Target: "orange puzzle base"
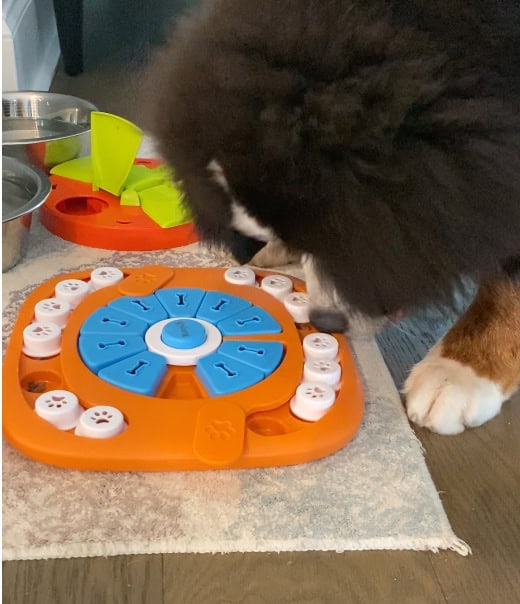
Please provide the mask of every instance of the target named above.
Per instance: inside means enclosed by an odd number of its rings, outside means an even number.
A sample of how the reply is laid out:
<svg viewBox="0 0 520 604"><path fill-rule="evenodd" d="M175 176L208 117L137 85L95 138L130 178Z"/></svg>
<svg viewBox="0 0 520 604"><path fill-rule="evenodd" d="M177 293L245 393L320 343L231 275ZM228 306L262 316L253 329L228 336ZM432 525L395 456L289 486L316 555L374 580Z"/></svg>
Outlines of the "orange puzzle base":
<svg viewBox="0 0 520 604"><path fill-rule="evenodd" d="M64 280L76 279L89 283L90 271L83 271L57 277L36 288L21 307L5 358L3 378L3 430L8 441L27 456L48 464L84 470L199 470L215 468L246 468L295 464L323 457L339 450L353 437L360 425L363 414L363 395L359 377L346 340L342 335L334 334L339 346L338 360L342 370L341 383L334 403L322 418L313 422L301 420L291 412L290 402L301 381L304 359L302 339L316 330L309 324L296 324L282 302L259 287L232 284L225 280L223 268L173 268L151 266L137 269L123 269L124 278L116 284L94 291L85 297L69 315L61 336L61 351L48 358L34 358L23 353L24 329L34 321L35 304L55 296L55 286ZM285 353L278 367L265 379L245 389L219 396L211 396L192 366L169 366L154 396L149 396L122 389L98 377L83 361L78 349L80 331L86 320L97 310L124 297L130 297L142 306L150 295L169 288L200 288L238 297L267 312L280 325L280 332L248 336L248 340L260 342L281 342ZM84 410L100 405L112 405L123 414L126 427L123 432L110 438L92 438L77 435L73 429L61 430L38 415L34 409L36 399L42 394L58 389L74 392ZM294 291L305 291L303 282L292 278ZM257 283L271 272L257 271ZM240 338L232 335L222 338L231 342Z"/></svg>
<svg viewBox="0 0 520 604"><path fill-rule="evenodd" d="M192 222L169 228L162 228L146 215L139 206L125 206L120 204L120 198L101 190L93 191L91 184L51 174L52 191L47 202L40 208L40 220L49 231L65 240L89 247L123 251L149 251L182 246L199 241ZM154 168L161 163L157 160L137 159L135 164Z"/></svg>

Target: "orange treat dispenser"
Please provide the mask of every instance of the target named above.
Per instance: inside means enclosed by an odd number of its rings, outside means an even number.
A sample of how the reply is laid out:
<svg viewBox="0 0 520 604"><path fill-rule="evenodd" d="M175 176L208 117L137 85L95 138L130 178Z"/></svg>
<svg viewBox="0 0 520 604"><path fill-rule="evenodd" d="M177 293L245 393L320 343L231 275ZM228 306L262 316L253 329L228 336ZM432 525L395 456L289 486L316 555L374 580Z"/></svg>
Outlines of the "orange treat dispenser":
<svg viewBox="0 0 520 604"><path fill-rule="evenodd" d="M363 392L346 339L341 335L320 334L308 323L307 300L302 281L282 275L240 267L232 269L204 268L191 269L150 266L136 269L104 267L57 277L36 288L21 308L4 361L3 396L3 430L8 441L27 456L52 465L87 470L176 470L261 467L302 463L331 454L344 446L355 435L363 416Z"/></svg>

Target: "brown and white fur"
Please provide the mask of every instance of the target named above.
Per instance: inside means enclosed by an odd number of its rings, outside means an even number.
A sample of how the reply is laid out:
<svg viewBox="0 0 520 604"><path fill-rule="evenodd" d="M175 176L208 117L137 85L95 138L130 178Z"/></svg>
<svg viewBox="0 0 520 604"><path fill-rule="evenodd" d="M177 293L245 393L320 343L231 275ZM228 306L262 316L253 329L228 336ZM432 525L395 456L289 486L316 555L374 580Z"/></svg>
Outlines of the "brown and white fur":
<svg viewBox="0 0 520 604"><path fill-rule="evenodd" d="M520 385L520 278L507 274L500 277L495 277L482 283L472 304L447 333L412 370L404 386L408 417L416 424L441 434L452 435L482 425L500 412L503 403L515 393ZM312 258L303 256L302 261L308 290L315 305L328 309L338 308L341 303L334 294L327 294L313 268ZM286 250L279 241L273 241L264 247L252 260L252 264L263 267L278 266L295 261L298 256ZM343 307L341 311L349 316L349 334L354 337L364 337L378 332L387 322L386 318L375 320Z"/></svg>
<svg viewBox="0 0 520 604"><path fill-rule="evenodd" d="M311 319L319 329L352 331L367 315L378 328L395 315L432 304L445 305L456 287L468 277L482 284L470 310L412 371L405 385L409 417L417 424L450 435L481 424L495 415L520 382L520 241L520 4L515 0L283 0L211 0L178 27L172 41L157 60L152 84L145 89L154 91L152 131L166 160L173 166L203 239L230 250L238 261L275 264L301 254L313 306Z"/></svg>

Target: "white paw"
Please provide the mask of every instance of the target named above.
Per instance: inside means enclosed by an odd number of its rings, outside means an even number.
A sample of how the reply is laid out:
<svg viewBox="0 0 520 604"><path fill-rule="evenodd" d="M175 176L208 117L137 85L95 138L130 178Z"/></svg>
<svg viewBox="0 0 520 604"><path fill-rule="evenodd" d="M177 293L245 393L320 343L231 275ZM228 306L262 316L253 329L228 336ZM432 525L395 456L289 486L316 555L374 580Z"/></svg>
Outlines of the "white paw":
<svg viewBox="0 0 520 604"><path fill-rule="evenodd" d="M410 420L419 425L441 434L456 434L464 431L465 427L475 427L481 425L499 413L503 402L506 398L498 385L490 380L478 376L472 368L452 359L441 356L441 347L437 344L423 360L415 366L405 383L404 391L406 395L407 412Z"/></svg>

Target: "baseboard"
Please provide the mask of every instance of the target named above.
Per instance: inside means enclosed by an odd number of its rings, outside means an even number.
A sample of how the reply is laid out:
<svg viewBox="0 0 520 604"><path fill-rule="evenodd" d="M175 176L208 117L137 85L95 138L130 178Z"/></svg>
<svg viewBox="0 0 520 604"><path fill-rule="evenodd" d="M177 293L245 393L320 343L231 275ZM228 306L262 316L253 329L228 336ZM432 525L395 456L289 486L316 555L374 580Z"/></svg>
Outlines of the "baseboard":
<svg viewBox="0 0 520 604"><path fill-rule="evenodd" d="M19 90L48 90L52 82L60 55L60 49L52 0L13 0L9 5L5 15L5 20L11 33L16 65L16 78Z"/></svg>

